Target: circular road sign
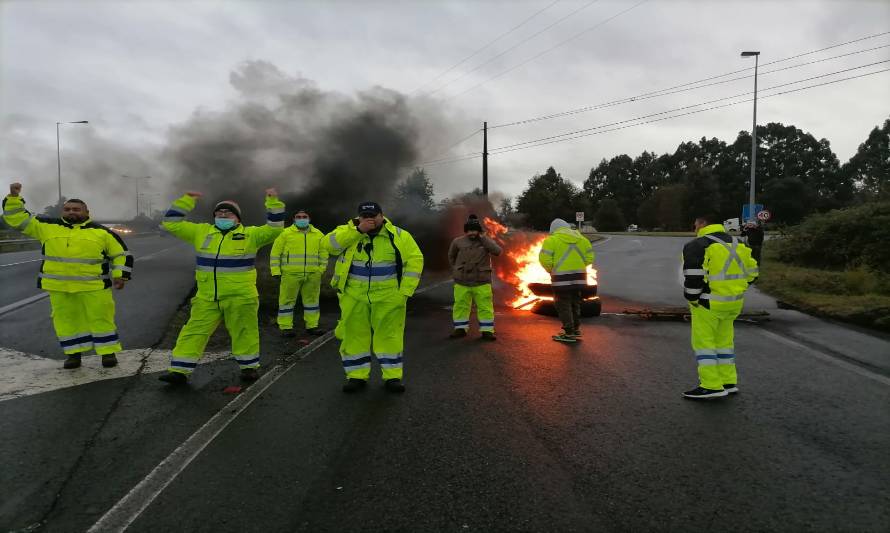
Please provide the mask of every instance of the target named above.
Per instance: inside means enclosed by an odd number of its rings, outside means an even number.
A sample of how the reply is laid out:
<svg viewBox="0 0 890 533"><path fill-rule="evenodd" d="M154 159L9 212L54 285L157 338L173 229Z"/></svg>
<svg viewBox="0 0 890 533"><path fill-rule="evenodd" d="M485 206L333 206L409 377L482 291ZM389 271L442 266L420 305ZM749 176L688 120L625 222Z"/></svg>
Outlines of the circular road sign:
<svg viewBox="0 0 890 533"><path fill-rule="evenodd" d="M770 211L766 210L763 210L759 212L756 215L759 220L765 222L771 219L771 215Z"/></svg>

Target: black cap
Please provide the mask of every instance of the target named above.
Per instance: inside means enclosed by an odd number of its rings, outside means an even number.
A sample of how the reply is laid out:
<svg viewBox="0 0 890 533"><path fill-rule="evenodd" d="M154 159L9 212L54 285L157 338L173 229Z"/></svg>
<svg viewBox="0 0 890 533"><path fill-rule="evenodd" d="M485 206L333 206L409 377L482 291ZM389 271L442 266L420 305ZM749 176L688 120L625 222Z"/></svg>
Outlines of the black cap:
<svg viewBox="0 0 890 533"><path fill-rule="evenodd" d="M358 215L368 215L375 216L382 213L382 209L378 203L368 201L370 202L364 202L359 205L358 210Z"/></svg>
<svg viewBox="0 0 890 533"><path fill-rule="evenodd" d="M464 232L471 231L477 231L482 232L483 230L482 226L476 215L471 214L468 219L464 225Z"/></svg>

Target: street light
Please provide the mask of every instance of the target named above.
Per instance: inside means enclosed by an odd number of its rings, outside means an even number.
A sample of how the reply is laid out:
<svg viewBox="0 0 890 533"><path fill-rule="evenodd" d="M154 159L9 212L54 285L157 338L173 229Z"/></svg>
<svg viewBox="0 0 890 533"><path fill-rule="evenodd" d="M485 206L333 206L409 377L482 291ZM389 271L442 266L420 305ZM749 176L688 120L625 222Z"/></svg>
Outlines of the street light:
<svg viewBox="0 0 890 533"><path fill-rule="evenodd" d="M56 122L57 130L57 148L58 182L58 201L60 205L62 201L61 180L60 148L60 141L59 126L62 124L87 124L90 122L83 120L85 121L60 122Z"/></svg>
<svg viewBox="0 0 890 533"><path fill-rule="evenodd" d="M139 181L142 179L150 179L152 176L135 177L127 175L121 175L122 178L131 179L135 179L136 185L136 210L135 217L139 217Z"/></svg>
<svg viewBox="0 0 890 533"><path fill-rule="evenodd" d="M754 95L753 116L753 122L751 134L752 140L751 170L750 179L749 206L749 219L753 219L756 215L754 212L755 196L755 183L756 155L757 139L756 134L757 112L757 79L760 51L743 51L740 57L755 57Z"/></svg>

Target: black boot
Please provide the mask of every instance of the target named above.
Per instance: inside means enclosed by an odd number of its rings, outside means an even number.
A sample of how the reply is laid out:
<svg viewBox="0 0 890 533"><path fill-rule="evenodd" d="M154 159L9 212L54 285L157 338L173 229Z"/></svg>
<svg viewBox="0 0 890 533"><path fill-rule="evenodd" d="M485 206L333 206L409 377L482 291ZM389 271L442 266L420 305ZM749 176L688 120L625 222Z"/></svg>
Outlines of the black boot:
<svg viewBox="0 0 890 533"><path fill-rule="evenodd" d="M162 374L158 379L161 381L168 383L172 385L182 385L187 384L188 380L188 376L182 373L178 372L169 372L169 370L166 374Z"/></svg>
<svg viewBox="0 0 890 533"><path fill-rule="evenodd" d="M306 330L306 334L307 333L314 336L319 336L324 334L325 330L319 327L313 327L315 328L310 328Z"/></svg>
<svg viewBox="0 0 890 533"><path fill-rule="evenodd" d="M393 379L389 379L385 381L384 386L387 391L395 393L402 393L406 390L400 379L395 378Z"/></svg>
<svg viewBox="0 0 890 533"><path fill-rule="evenodd" d="M103 367L108 368L117 366L118 362L116 358L116 355L112 353L113 354L105 354L101 356L101 363Z"/></svg>
<svg viewBox="0 0 890 533"><path fill-rule="evenodd" d="M364 380L355 378L350 378L343 384L342 391L346 393L352 393L357 391L366 387L368 381Z"/></svg>
<svg viewBox="0 0 890 533"><path fill-rule="evenodd" d="M68 356L64 362L63 367L65 369L75 369L81 367L81 354L74 354Z"/></svg>
<svg viewBox="0 0 890 533"><path fill-rule="evenodd" d="M241 370L241 381L255 381L259 378L259 374L257 368L246 368Z"/></svg>

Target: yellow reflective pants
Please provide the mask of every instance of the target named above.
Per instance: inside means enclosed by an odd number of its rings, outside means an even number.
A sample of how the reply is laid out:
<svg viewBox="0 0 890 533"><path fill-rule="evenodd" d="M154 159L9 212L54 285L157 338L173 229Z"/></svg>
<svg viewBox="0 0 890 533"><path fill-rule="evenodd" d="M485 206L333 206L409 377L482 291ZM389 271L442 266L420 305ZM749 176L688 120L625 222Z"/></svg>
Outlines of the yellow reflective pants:
<svg viewBox="0 0 890 533"><path fill-rule="evenodd" d="M100 355L116 353L122 350L114 322L115 312L115 303L110 288L92 291L73 292L49 291L52 318L55 331L65 355L82 353L93 349Z"/></svg>
<svg viewBox="0 0 890 533"><path fill-rule="evenodd" d="M472 305L475 301L480 332L494 332L494 313L492 287L490 283L477 286L466 286L454 282L453 324L455 329L468 329Z"/></svg>
<svg viewBox="0 0 890 533"><path fill-rule="evenodd" d="M319 322L320 312L319 298L322 273L308 274L291 274L284 272L281 276L279 295L279 308L277 318L277 322L280 329L285 330L293 329L295 304L298 296L301 297L305 327L309 329L317 327Z"/></svg>
<svg viewBox="0 0 890 533"><path fill-rule="evenodd" d="M726 384L737 384L737 373L734 352L734 321L740 312L741 304L739 310L727 311L715 311L699 306L691 306L691 340L698 364L698 373L701 387L713 390L722 390Z"/></svg>
<svg viewBox="0 0 890 533"><path fill-rule="evenodd" d="M392 294L383 299L377 297L372 304L365 298L357 298L346 292L340 295L341 316L334 335L341 340L340 353L343 365L347 378L369 380L371 361L371 354L375 355L382 371L383 380L396 378L401 379L403 375L402 358L407 298L394 290Z"/></svg>
<svg viewBox="0 0 890 533"><path fill-rule="evenodd" d="M260 367L259 361L258 298L224 298L218 301L210 301L195 297L191 301L191 312L189 320L180 332L172 353L169 371L189 374L193 371L201 357L209 338L223 321L232 341L232 353L241 369Z"/></svg>

